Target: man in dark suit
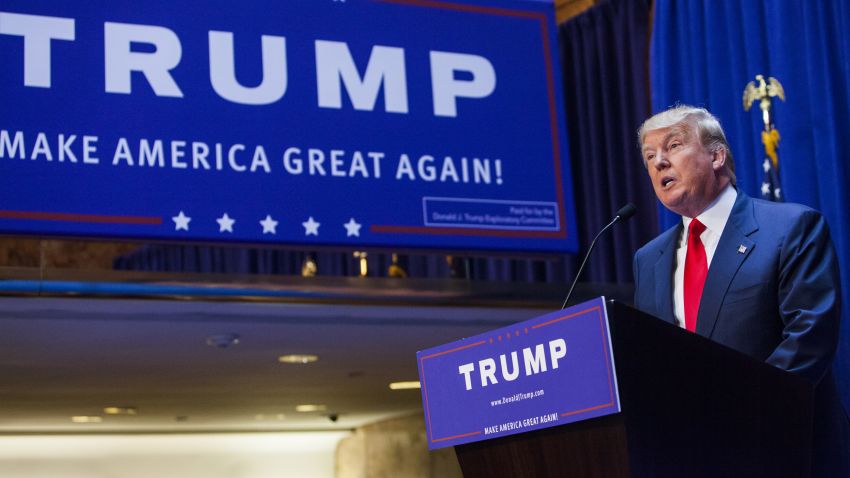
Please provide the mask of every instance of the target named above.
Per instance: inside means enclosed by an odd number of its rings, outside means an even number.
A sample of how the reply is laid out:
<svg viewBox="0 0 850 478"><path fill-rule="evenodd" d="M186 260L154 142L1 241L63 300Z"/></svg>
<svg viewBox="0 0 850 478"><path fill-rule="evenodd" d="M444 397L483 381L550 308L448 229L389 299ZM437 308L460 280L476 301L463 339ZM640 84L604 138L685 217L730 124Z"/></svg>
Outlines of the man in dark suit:
<svg viewBox="0 0 850 478"><path fill-rule="evenodd" d="M850 425L836 394L831 368L837 345L840 316L839 270L827 223L819 212L801 205L754 200L735 188L734 159L718 120L705 109L679 105L649 118L639 130L639 140L644 161L658 199L670 210L682 216L682 222L663 233L636 252L634 262L636 308L773 365L804 376L816 385L814 476L850 476Z"/></svg>

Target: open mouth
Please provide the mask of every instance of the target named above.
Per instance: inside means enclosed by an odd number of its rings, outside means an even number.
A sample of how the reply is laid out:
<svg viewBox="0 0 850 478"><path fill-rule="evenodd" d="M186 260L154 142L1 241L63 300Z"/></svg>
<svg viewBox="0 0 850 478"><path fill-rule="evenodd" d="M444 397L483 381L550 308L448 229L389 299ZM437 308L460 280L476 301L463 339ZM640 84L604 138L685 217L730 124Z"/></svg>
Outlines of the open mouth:
<svg viewBox="0 0 850 478"><path fill-rule="evenodd" d="M665 188L671 183L675 180L674 179L670 177L666 177L661 180L661 184L663 188Z"/></svg>

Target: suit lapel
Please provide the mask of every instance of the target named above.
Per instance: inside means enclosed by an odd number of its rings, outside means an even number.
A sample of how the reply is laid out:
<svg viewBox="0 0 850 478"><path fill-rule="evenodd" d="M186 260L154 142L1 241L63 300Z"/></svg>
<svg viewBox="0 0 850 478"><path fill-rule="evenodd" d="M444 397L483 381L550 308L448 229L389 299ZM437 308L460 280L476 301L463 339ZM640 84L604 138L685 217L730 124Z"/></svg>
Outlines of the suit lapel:
<svg viewBox="0 0 850 478"><path fill-rule="evenodd" d="M681 221L678 226L670 229L667 233L668 237L664 240L660 246L658 259L655 264L654 269L654 275L656 287L655 305L658 317L673 324L677 323L674 313L673 298L673 279L677 241L681 234L682 226Z"/></svg>
<svg viewBox="0 0 850 478"><path fill-rule="evenodd" d="M738 195L711 262L704 287L697 319L696 333L706 337L710 337L715 327L723 300L732 281L740 268L757 244L747 236L759 229L754 217L752 200L739 190Z"/></svg>

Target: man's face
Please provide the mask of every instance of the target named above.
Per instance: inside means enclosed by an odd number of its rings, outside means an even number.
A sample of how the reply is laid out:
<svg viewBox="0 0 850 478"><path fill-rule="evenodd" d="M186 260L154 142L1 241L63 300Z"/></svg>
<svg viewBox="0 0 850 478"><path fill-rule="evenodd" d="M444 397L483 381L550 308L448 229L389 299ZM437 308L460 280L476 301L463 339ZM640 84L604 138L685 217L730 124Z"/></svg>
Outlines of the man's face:
<svg viewBox="0 0 850 478"><path fill-rule="evenodd" d="M727 177L719 174L725 163L725 150L721 149L713 153L709 152L701 143L694 128L687 124L650 131L643 137L642 154L657 197L669 209L678 214L690 217L696 217L717 197L722 189L729 181Z"/></svg>

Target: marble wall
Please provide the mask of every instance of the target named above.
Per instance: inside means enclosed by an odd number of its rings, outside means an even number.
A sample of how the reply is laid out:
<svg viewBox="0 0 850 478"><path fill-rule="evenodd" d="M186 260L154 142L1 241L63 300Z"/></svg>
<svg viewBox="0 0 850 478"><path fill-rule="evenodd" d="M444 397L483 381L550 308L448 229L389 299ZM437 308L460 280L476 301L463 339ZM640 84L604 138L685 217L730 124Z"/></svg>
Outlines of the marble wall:
<svg viewBox="0 0 850 478"><path fill-rule="evenodd" d="M424 423L420 412L416 414L390 419L358 428L353 434L341 440L337 446L335 462L335 478L461 478L462 474L453 447L430 452L427 447Z"/></svg>

